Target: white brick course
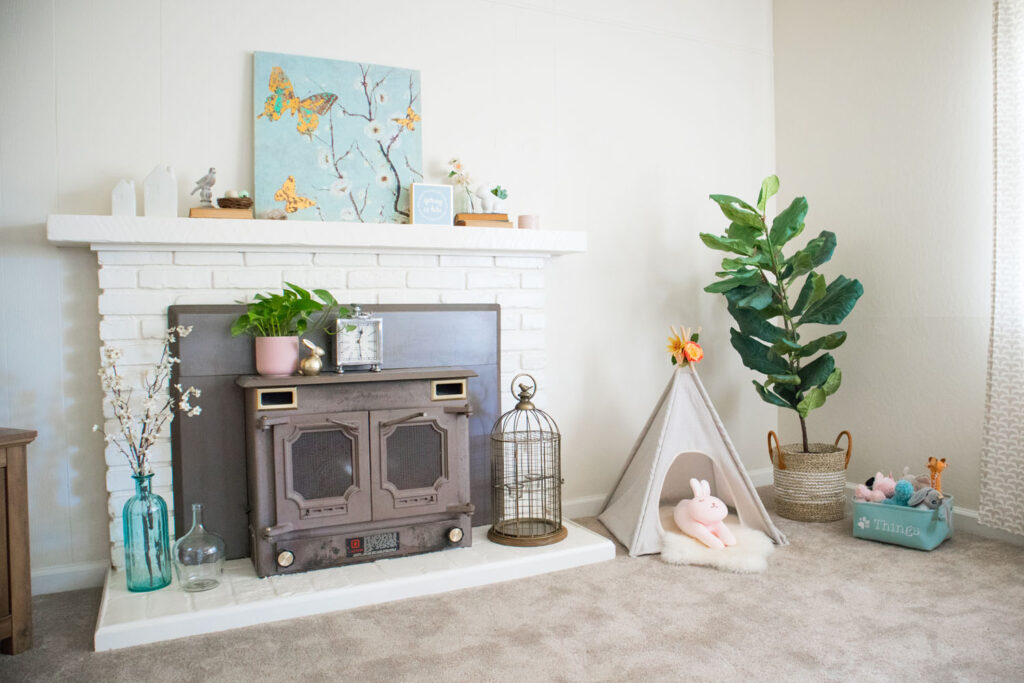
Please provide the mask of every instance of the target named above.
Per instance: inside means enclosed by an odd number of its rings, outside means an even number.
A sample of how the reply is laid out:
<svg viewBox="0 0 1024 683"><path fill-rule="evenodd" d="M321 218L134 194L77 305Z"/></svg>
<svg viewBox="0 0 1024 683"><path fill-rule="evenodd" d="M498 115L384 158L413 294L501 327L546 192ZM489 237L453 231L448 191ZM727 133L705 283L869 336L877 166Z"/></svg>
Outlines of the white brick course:
<svg viewBox="0 0 1024 683"><path fill-rule="evenodd" d="M379 257L379 265L383 267L429 267L438 265L438 256L434 255L414 254L381 254Z"/></svg>
<svg viewBox="0 0 1024 683"><path fill-rule="evenodd" d="M497 293L497 303L504 307L533 308L543 308L544 304L544 295L543 291L506 291Z"/></svg>
<svg viewBox="0 0 1024 683"><path fill-rule="evenodd" d="M521 287L525 289L540 289L544 287L544 275L543 271L530 271L521 273Z"/></svg>
<svg viewBox="0 0 1024 683"><path fill-rule="evenodd" d="M105 290L99 295L98 306L100 315L138 315L151 314L156 311L165 312L167 307L175 302L175 293L167 291L142 292L135 290Z"/></svg>
<svg viewBox="0 0 1024 683"><path fill-rule="evenodd" d="M129 340L139 338L140 334L139 320L131 316L108 316L100 321L99 329L101 339L108 340Z"/></svg>
<svg viewBox="0 0 1024 683"><path fill-rule="evenodd" d="M172 252L141 251L97 251L97 261L101 265L155 265L165 264L169 265L172 261Z"/></svg>
<svg viewBox="0 0 1024 683"><path fill-rule="evenodd" d="M311 253L293 252L245 252L245 264L248 266L264 266L271 265L294 266L311 265L313 256Z"/></svg>
<svg viewBox="0 0 1024 683"><path fill-rule="evenodd" d="M466 277L462 271L451 271L436 269L432 270L424 270L408 271L406 286L412 288L455 289L461 289L465 287Z"/></svg>
<svg viewBox="0 0 1024 683"><path fill-rule="evenodd" d="M377 264L377 254L331 253L316 253L313 260L314 265L327 267L336 266L373 266Z"/></svg>
<svg viewBox="0 0 1024 683"><path fill-rule="evenodd" d="M156 339L163 340L165 334L169 326L166 316L141 317L141 323L142 337L148 339Z"/></svg>
<svg viewBox="0 0 1024 683"><path fill-rule="evenodd" d="M348 278L348 286L351 288L402 288L405 284L405 271L395 270L375 269L377 270L358 270L350 272Z"/></svg>
<svg viewBox="0 0 1024 683"><path fill-rule="evenodd" d="M138 282L138 269L134 267L102 266L99 271L98 280L100 289L136 288Z"/></svg>
<svg viewBox="0 0 1024 683"><path fill-rule="evenodd" d="M383 304L435 304L440 302L440 292L429 290L417 290L399 289L397 290L386 290L379 293L379 298L378 303Z"/></svg>
<svg viewBox="0 0 1024 683"><path fill-rule="evenodd" d="M543 332L537 331L505 330L501 336L501 346L503 350L514 351L521 351L543 349L544 339Z"/></svg>
<svg viewBox="0 0 1024 683"><path fill-rule="evenodd" d="M244 263L243 254L239 252L210 252L188 251L174 252L174 263L178 265L209 265L242 266Z"/></svg>
<svg viewBox="0 0 1024 683"><path fill-rule="evenodd" d="M347 274L344 270L333 268L320 268L313 267L302 270L283 270L283 281L292 283L308 289L322 288L327 289L336 295L335 289L344 289L347 285Z"/></svg>
<svg viewBox="0 0 1024 683"><path fill-rule="evenodd" d="M531 311L522 313L521 328L524 330L541 330L545 328L546 324L545 314L540 312L535 312Z"/></svg>
<svg viewBox="0 0 1024 683"><path fill-rule="evenodd" d="M224 269L213 271L213 285L215 289L235 288L242 289L281 289L282 282L282 269L262 269L247 268L243 269Z"/></svg>
<svg viewBox="0 0 1024 683"><path fill-rule="evenodd" d="M192 268L179 266L168 268L146 268L138 274L138 283L140 288L147 289L166 289L170 288L193 289L210 289L212 280L212 274L210 268Z"/></svg>
<svg viewBox="0 0 1024 683"><path fill-rule="evenodd" d="M470 272L466 276L467 288L472 289L504 289L518 287L520 278L518 274L512 272L491 270L491 271Z"/></svg>
<svg viewBox="0 0 1024 683"><path fill-rule="evenodd" d="M494 257L488 256L472 256L440 255L440 267L468 268L488 268L494 266Z"/></svg>
<svg viewBox="0 0 1024 683"><path fill-rule="evenodd" d="M528 269L542 269L544 266L545 259L541 257L507 257L499 256L495 258L495 266L501 268Z"/></svg>
<svg viewBox="0 0 1024 683"><path fill-rule="evenodd" d="M496 296L493 292L475 291L445 291L441 293L441 302L445 304L494 304L496 301Z"/></svg>

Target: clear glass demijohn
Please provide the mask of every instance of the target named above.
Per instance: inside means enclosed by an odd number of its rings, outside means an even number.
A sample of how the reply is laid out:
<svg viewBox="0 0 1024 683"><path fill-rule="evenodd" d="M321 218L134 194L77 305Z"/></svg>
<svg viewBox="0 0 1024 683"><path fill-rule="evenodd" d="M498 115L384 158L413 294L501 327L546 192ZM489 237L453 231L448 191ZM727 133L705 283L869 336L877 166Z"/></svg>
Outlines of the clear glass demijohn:
<svg viewBox="0 0 1024 683"><path fill-rule="evenodd" d="M172 553L175 568L179 583L183 590L193 592L209 590L220 584L225 556L225 543L221 537L208 531L203 525L202 515L203 505L195 502L192 506L193 516L193 525L188 533L176 541Z"/></svg>

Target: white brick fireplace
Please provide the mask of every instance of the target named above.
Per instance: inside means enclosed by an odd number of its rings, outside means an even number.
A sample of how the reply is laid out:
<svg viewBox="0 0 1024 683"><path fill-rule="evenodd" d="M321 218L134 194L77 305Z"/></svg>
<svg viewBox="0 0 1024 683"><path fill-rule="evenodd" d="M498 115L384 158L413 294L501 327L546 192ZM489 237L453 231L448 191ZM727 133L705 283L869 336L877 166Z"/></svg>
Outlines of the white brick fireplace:
<svg viewBox="0 0 1024 683"><path fill-rule="evenodd" d="M87 247L97 253L99 286L100 343L123 348L125 355L119 366L129 377L138 376L157 359L166 327L166 307L177 304L228 304L250 299L256 292L279 289L286 280L303 286L329 289L340 301L373 304L415 303L432 304L498 303L501 307L502 387L520 370L531 371L543 386L545 314L544 265L548 257L586 251L586 235L580 232L329 223L53 215L47 223L48 240L62 246ZM124 566L120 510L133 489L127 465L115 447L106 449L108 502L112 561L116 567ZM172 505L169 436L152 451L158 492ZM504 397L502 411L511 408L511 397ZM97 380L96 401L102 397Z"/></svg>

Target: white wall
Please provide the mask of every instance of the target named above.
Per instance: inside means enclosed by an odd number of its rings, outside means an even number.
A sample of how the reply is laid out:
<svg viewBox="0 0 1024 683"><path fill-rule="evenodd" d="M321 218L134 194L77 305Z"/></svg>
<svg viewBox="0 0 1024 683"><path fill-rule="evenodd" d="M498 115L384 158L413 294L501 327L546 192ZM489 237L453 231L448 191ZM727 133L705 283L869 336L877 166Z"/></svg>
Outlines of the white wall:
<svg viewBox="0 0 1024 683"><path fill-rule="evenodd" d="M838 248L828 273L860 278L866 292L845 325L850 340L834 353L843 372L843 388L808 420L815 439L833 438L840 429L851 429L857 441L848 479L861 482L878 469L901 471L904 464L922 472L929 454L950 459L942 484L965 507L977 509L990 303L992 207L992 3L951 0L858 0L854 1L776 0L774 16L777 156L784 200L801 193L810 200L809 230L831 229L838 235ZM780 411L781 426L791 441L799 437L798 421L787 411Z"/></svg>
<svg viewBox="0 0 1024 683"><path fill-rule="evenodd" d="M727 3L646 1L627 3L574 0L423 2L164 2L145 0L74 2L11 0L0 5L0 69L11 94L0 103L0 425L39 429L40 436L29 452L31 539L37 590L57 588L67 569L102 567L108 552L101 442L88 430L99 419L96 257L84 250L56 249L45 244L44 225L48 213L107 213L110 189L121 176L140 181L158 161L176 168L183 196L210 165L217 166L219 188L251 186L251 51L264 50L416 67L422 71L425 165L436 180L447 157L459 154L477 175L493 178L511 189L510 211L541 214L544 227L587 230L590 253L553 260L547 271L548 410L563 428L565 499L600 499L611 485L670 372L663 346L668 323L703 325L707 360L700 366L705 382L748 465L764 466L763 433L776 423L775 412L756 398L727 338L728 319L720 298L702 293L719 259L700 244L696 232L724 227L707 193L755 193L761 177L774 168L771 2L760 0Z"/></svg>

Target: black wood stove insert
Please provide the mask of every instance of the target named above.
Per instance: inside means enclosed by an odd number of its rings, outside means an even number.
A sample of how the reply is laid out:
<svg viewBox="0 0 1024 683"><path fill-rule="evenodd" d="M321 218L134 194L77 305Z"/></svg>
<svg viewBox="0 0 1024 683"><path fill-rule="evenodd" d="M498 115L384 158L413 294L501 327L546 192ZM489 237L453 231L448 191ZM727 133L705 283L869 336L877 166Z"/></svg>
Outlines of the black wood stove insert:
<svg viewBox="0 0 1024 683"><path fill-rule="evenodd" d="M464 546L471 544L470 472L467 383L475 371L445 367L283 378L243 376L236 381L245 393L245 410L250 546L258 577L291 573Z"/></svg>

